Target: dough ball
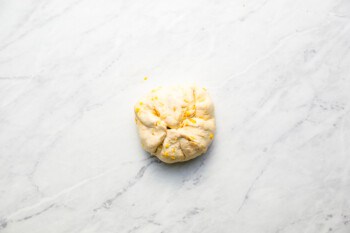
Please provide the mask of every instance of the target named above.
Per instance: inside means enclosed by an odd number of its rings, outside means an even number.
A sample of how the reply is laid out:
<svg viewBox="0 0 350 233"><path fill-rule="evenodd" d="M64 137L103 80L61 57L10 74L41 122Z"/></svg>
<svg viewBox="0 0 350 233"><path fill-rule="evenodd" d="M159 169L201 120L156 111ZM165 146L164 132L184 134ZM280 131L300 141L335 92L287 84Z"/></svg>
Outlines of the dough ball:
<svg viewBox="0 0 350 233"><path fill-rule="evenodd" d="M153 90L135 105L135 120L142 146L146 151L156 156L162 161L166 163L175 163L190 160L206 152L214 137L215 128L214 107L212 102L205 88L195 87L160 87Z"/></svg>

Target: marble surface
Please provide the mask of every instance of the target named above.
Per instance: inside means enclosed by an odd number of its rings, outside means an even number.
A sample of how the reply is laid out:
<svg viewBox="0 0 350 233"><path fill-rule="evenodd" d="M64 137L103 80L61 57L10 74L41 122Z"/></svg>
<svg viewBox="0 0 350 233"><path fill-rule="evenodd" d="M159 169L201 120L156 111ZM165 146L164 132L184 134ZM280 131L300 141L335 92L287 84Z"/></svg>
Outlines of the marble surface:
<svg viewBox="0 0 350 233"><path fill-rule="evenodd" d="M1 0L0 8L0 233L43 233L180 232L233 232L256 233L329 232L350 233L350 0L299 0L177 1L51 0ZM207 87L216 105L217 131L214 143L207 154L190 162L171 166L160 163L141 150L133 117L133 103L153 87L184 82Z"/></svg>

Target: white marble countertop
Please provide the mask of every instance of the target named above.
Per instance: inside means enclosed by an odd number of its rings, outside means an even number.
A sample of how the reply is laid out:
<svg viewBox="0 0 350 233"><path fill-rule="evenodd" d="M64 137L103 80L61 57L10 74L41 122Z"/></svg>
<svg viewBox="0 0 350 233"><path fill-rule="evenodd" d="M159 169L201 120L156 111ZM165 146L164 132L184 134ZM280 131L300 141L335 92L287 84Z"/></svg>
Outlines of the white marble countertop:
<svg viewBox="0 0 350 233"><path fill-rule="evenodd" d="M1 0L0 5L0 233L83 233L196 232L200 233L225 232L250 233L320 233L327 232L350 233L350 0L302 0L176 1L52 0ZM217 131L214 143L207 154L187 163L174 165L161 164L142 150L139 144L133 117L133 103L153 87L184 82L207 87L216 105Z"/></svg>

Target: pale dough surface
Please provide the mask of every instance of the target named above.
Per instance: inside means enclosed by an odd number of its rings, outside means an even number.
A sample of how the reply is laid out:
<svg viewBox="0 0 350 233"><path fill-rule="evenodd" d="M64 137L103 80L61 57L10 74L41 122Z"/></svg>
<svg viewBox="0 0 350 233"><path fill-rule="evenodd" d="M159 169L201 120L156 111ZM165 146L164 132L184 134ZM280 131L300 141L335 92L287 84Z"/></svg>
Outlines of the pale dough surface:
<svg viewBox="0 0 350 233"><path fill-rule="evenodd" d="M194 158L206 152L214 137L215 128L214 105L206 89L201 87L191 86L185 87L177 86L175 87L159 87L153 90L147 95L135 104L135 119L142 146L146 151L156 156L162 161L166 163L173 163L186 161Z"/></svg>

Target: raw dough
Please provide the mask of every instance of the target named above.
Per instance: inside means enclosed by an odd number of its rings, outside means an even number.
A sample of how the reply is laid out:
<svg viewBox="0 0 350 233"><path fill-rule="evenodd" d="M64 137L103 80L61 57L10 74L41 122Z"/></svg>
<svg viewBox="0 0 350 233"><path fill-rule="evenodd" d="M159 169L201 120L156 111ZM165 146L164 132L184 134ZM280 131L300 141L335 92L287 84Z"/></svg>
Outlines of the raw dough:
<svg viewBox="0 0 350 233"><path fill-rule="evenodd" d="M166 163L173 163L186 161L194 158L206 152L214 137L215 128L214 107L212 102L205 88L195 87L160 87L153 90L135 105L135 119L142 146L146 151L156 156L162 161Z"/></svg>

